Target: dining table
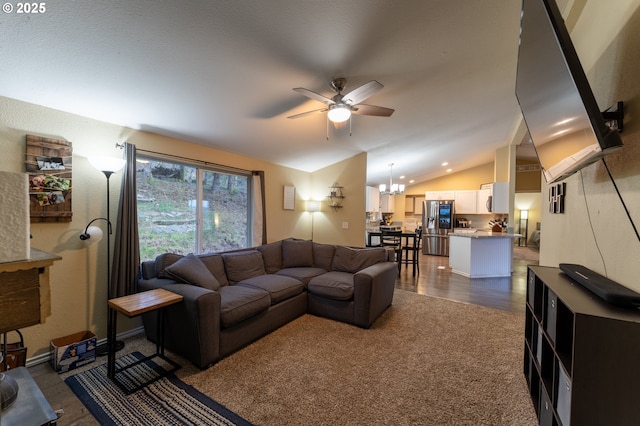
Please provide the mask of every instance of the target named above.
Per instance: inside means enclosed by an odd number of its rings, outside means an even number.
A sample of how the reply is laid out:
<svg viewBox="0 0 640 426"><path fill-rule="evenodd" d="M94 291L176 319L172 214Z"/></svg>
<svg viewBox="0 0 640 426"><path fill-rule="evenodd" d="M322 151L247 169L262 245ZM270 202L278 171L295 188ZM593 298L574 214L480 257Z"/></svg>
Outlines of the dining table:
<svg viewBox="0 0 640 426"><path fill-rule="evenodd" d="M402 264L402 254L403 250L400 249L403 247L418 247L417 243L418 233L406 231L402 231L400 235L401 237L399 247L397 248L398 256L396 260L398 263L399 270ZM367 231L367 247L382 247L382 231ZM374 245L373 240L374 238L378 238L379 243Z"/></svg>

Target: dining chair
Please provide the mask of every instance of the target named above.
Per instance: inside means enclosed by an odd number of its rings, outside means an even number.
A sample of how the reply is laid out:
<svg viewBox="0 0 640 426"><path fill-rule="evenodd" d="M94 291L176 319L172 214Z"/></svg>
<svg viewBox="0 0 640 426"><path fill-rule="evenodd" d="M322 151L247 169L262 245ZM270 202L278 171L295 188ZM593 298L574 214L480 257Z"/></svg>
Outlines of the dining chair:
<svg viewBox="0 0 640 426"><path fill-rule="evenodd" d="M398 264L398 275L400 272L400 268L402 260L402 231L388 230L381 230L381 245L384 247L393 247L395 254L395 259Z"/></svg>
<svg viewBox="0 0 640 426"><path fill-rule="evenodd" d="M413 276L415 276L417 270L419 274L419 258L422 236L422 228L418 227L414 233L407 233L403 234L402 239L400 258L400 265L412 265L413 272Z"/></svg>

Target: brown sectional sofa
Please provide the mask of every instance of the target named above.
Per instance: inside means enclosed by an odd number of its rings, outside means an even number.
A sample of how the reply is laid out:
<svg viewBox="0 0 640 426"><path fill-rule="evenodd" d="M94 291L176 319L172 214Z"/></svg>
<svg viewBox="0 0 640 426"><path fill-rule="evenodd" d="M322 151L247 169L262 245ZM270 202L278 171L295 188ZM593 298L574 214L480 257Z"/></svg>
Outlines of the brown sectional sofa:
<svg viewBox="0 0 640 426"><path fill-rule="evenodd" d="M308 313L368 328L392 302L398 265L393 261L394 251L382 248L357 248L317 243L305 240L287 239L253 248L212 254L182 256L168 253L159 256L153 261L143 262L139 291L163 288L182 295L184 302L165 308L165 346L188 359L200 368L205 368L303 314ZM156 340L157 312L143 314L145 333L150 340Z"/></svg>

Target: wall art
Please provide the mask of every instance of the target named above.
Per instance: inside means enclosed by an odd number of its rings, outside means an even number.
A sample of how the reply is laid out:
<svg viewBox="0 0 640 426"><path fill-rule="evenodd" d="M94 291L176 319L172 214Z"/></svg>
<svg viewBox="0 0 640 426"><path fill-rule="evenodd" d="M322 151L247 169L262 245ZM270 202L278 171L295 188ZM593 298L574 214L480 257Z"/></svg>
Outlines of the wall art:
<svg viewBox="0 0 640 426"><path fill-rule="evenodd" d="M72 222L72 143L67 141L30 135L26 135L26 170L29 176L30 219L32 223L43 222Z"/></svg>

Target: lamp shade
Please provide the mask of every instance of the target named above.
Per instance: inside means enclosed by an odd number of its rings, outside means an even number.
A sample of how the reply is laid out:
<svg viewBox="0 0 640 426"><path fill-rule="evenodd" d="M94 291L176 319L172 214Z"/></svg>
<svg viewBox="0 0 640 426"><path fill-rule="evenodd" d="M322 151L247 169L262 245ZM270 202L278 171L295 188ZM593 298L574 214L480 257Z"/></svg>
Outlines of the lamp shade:
<svg viewBox="0 0 640 426"><path fill-rule="evenodd" d="M307 199L305 208L307 212L319 212L321 209L321 205L320 201L312 200L308 200Z"/></svg>
<svg viewBox="0 0 640 426"><path fill-rule="evenodd" d="M105 172L115 172L123 168L126 162L125 159L118 158L112 157L89 157L89 161L94 167L100 171Z"/></svg>
<svg viewBox="0 0 640 426"><path fill-rule="evenodd" d="M351 115L350 109L343 104L330 105L328 115L329 120L333 121L338 123L343 122L349 119Z"/></svg>
<svg viewBox="0 0 640 426"><path fill-rule="evenodd" d="M97 226L89 226L86 231L86 239L90 239L92 242L96 242L100 241L103 237L103 232L101 228Z"/></svg>

